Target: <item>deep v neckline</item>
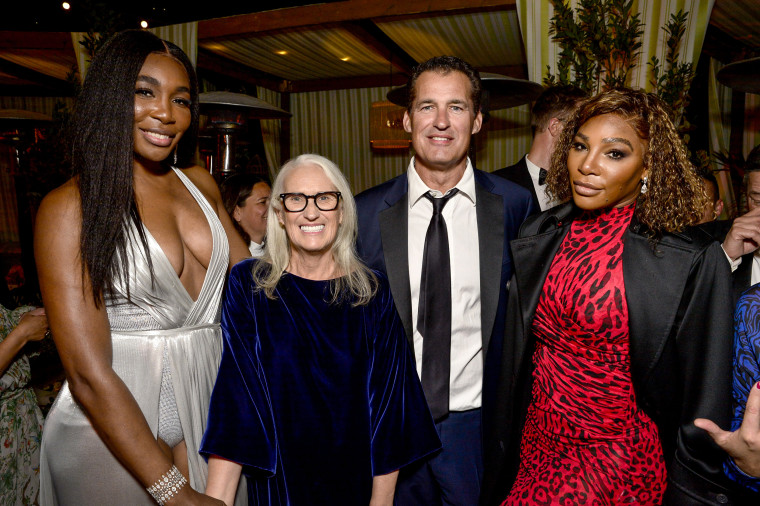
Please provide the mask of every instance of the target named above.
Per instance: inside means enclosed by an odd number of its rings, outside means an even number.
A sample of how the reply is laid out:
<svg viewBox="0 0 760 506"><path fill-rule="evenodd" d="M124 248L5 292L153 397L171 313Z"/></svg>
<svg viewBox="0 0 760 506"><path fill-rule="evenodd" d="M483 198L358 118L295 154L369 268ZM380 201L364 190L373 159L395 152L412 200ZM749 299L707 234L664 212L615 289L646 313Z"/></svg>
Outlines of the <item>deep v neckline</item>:
<svg viewBox="0 0 760 506"><path fill-rule="evenodd" d="M149 243L149 247L159 253L152 257L154 261L158 261L164 264L164 268L173 274L171 277L172 282L180 289L180 293L189 301L191 308L202 298L209 282L209 270L215 260L215 256L218 252L217 244L215 242L212 227L208 213L211 212L210 205L202 195L196 195L188 185L193 183L176 168L172 167L175 173L186 189L195 200L206 218L212 242L212 251L201 288L196 299L193 299L174 268L163 249L148 228L143 222L142 226Z"/></svg>

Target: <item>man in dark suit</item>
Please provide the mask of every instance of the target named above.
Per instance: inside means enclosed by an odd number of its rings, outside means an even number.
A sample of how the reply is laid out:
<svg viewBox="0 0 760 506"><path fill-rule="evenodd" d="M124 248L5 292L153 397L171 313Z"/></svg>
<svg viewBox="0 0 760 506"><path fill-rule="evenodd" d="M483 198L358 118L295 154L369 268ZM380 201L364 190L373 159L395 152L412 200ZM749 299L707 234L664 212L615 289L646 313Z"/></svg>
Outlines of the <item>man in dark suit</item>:
<svg viewBox="0 0 760 506"><path fill-rule="evenodd" d="M517 234L520 225L534 210L529 193L518 185L473 168L467 155L471 136L479 131L481 124L479 75L469 64L455 57L436 57L418 66L410 78L408 107L403 120L405 130L411 134L415 152L406 173L358 195L359 253L369 266L386 274L404 326L443 446L441 451L419 465L402 470L396 492L396 504L433 506L443 504L470 506L478 503L483 465L482 433L487 432L497 400L494 396L503 346L508 282L513 272L508 244Z"/></svg>
<svg viewBox="0 0 760 506"><path fill-rule="evenodd" d="M733 274L733 286L734 302L737 301L742 292L760 281L760 145L757 145L748 155L745 165L744 194L746 198L748 212L734 220L722 243L723 249L730 263Z"/></svg>
<svg viewBox="0 0 760 506"><path fill-rule="evenodd" d="M554 146L561 132L565 122L577 107L580 101L586 98L587 94L578 87L568 86L555 86L545 89L537 99L531 111L531 125L533 133L533 141L528 154L523 157L514 165L493 172L494 174L514 182L531 191L536 207L543 211L552 207L558 202L552 202L545 194L544 178L549 167Z"/></svg>

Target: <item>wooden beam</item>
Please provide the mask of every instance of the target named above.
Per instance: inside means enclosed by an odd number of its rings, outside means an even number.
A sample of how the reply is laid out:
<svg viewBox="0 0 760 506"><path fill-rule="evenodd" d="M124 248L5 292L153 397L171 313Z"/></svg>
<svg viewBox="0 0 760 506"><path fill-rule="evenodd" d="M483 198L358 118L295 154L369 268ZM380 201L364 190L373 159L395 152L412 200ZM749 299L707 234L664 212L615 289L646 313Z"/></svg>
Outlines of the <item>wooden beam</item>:
<svg viewBox="0 0 760 506"><path fill-rule="evenodd" d="M287 87L287 81L281 77L261 71L243 64L220 56L206 49L200 48L198 50L197 66L199 71L207 71L211 73L222 75L239 80L245 83L265 87L280 92L284 91Z"/></svg>
<svg viewBox="0 0 760 506"><path fill-rule="evenodd" d="M364 76L307 80L293 81L289 83L288 90L293 93L323 91L357 88L378 87L391 86L390 80L391 76L387 75L375 75L371 76ZM527 69L521 65L489 67L477 69L482 73L486 72L504 75L519 79L527 79ZM393 74L392 77L392 86L399 86L407 84L408 80L408 75L398 74Z"/></svg>
<svg viewBox="0 0 760 506"><path fill-rule="evenodd" d="M73 45L70 32L34 32L12 31L0 31L0 49L45 49L65 51L71 51L73 57Z"/></svg>
<svg viewBox="0 0 760 506"><path fill-rule="evenodd" d="M0 96L5 97L10 97L14 96L21 97L25 96L30 97L73 97L73 92L58 89L58 90L45 87L36 84L16 85L6 85L0 84Z"/></svg>
<svg viewBox="0 0 760 506"><path fill-rule="evenodd" d="M345 22L340 25L357 38L368 47L383 58L388 61L400 72L408 75L412 73L412 69L419 63L389 37L376 25L371 20L358 20Z"/></svg>
<svg viewBox="0 0 760 506"><path fill-rule="evenodd" d="M198 40L250 36L263 32L366 19L412 15L422 13L454 12L462 10L492 10L496 8L513 9L517 0L392 0L388 1L368 0L348 0L328 3L280 9L203 21L198 22Z"/></svg>
<svg viewBox="0 0 760 506"><path fill-rule="evenodd" d="M2 58L0 58L0 72L13 76L21 80L34 83L40 87L51 91L51 96L72 96L74 93L74 86L68 82L28 68Z"/></svg>

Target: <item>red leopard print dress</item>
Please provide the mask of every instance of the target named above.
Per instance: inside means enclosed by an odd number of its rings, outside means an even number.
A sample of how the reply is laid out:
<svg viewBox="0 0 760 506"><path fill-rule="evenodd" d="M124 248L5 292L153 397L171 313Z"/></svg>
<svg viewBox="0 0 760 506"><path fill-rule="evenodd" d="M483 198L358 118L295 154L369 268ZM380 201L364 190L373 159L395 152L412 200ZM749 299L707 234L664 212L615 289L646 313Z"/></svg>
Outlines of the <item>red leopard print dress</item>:
<svg viewBox="0 0 760 506"><path fill-rule="evenodd" d="M631 206L587 213L573 223L552 264L534 317L533 330L537 342L533 360L535 366L532 393L521 443L521 462L517 479L504 505L524 504L531 505L557 504L566 505L660 504L666 485L666 470L656 425L636 404L630 371L628 311L624 290L622 264L623 234L630 222L635 207Z"/></svg>

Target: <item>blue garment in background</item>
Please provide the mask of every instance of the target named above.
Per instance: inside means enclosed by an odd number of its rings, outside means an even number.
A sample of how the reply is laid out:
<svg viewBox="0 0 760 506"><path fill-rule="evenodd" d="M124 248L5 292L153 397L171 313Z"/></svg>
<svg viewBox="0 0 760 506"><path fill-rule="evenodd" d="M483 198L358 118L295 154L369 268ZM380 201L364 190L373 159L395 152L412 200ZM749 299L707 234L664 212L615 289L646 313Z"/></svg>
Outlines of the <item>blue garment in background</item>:
<svg viewBox="0 0 760 506"><path fill-rule="evenodd" d="M733 381L733 394L734 412L730 429L734 431L740 428L744 415L745 405L750 392L760 380L760 285L755 285L743 293L738 302L734 317L735 323L734 346ZM729 457L724 464L725 474L732 480L755 492L760 492L760 479L752 477L742 472Z"/></svg>
<svg viewBox="0 0 760 506"><path fill-rule="evenodd" d="M216 455L242 464L249 483L249 500L252 504L293 505L316 504L344 505L369 504L373 476L391 472L441 448L414 366L414 362L384 276L377 274L381 284L375 298L366 306L351 307L350 303L329 304L331 282L309 280L285 273L277 288L275 301L254 289L251 270L256 260L245 260L232 269L223 306L222 327L225 343L219 374L211 400L207 429L200 451L205 455Z"/></svg>

